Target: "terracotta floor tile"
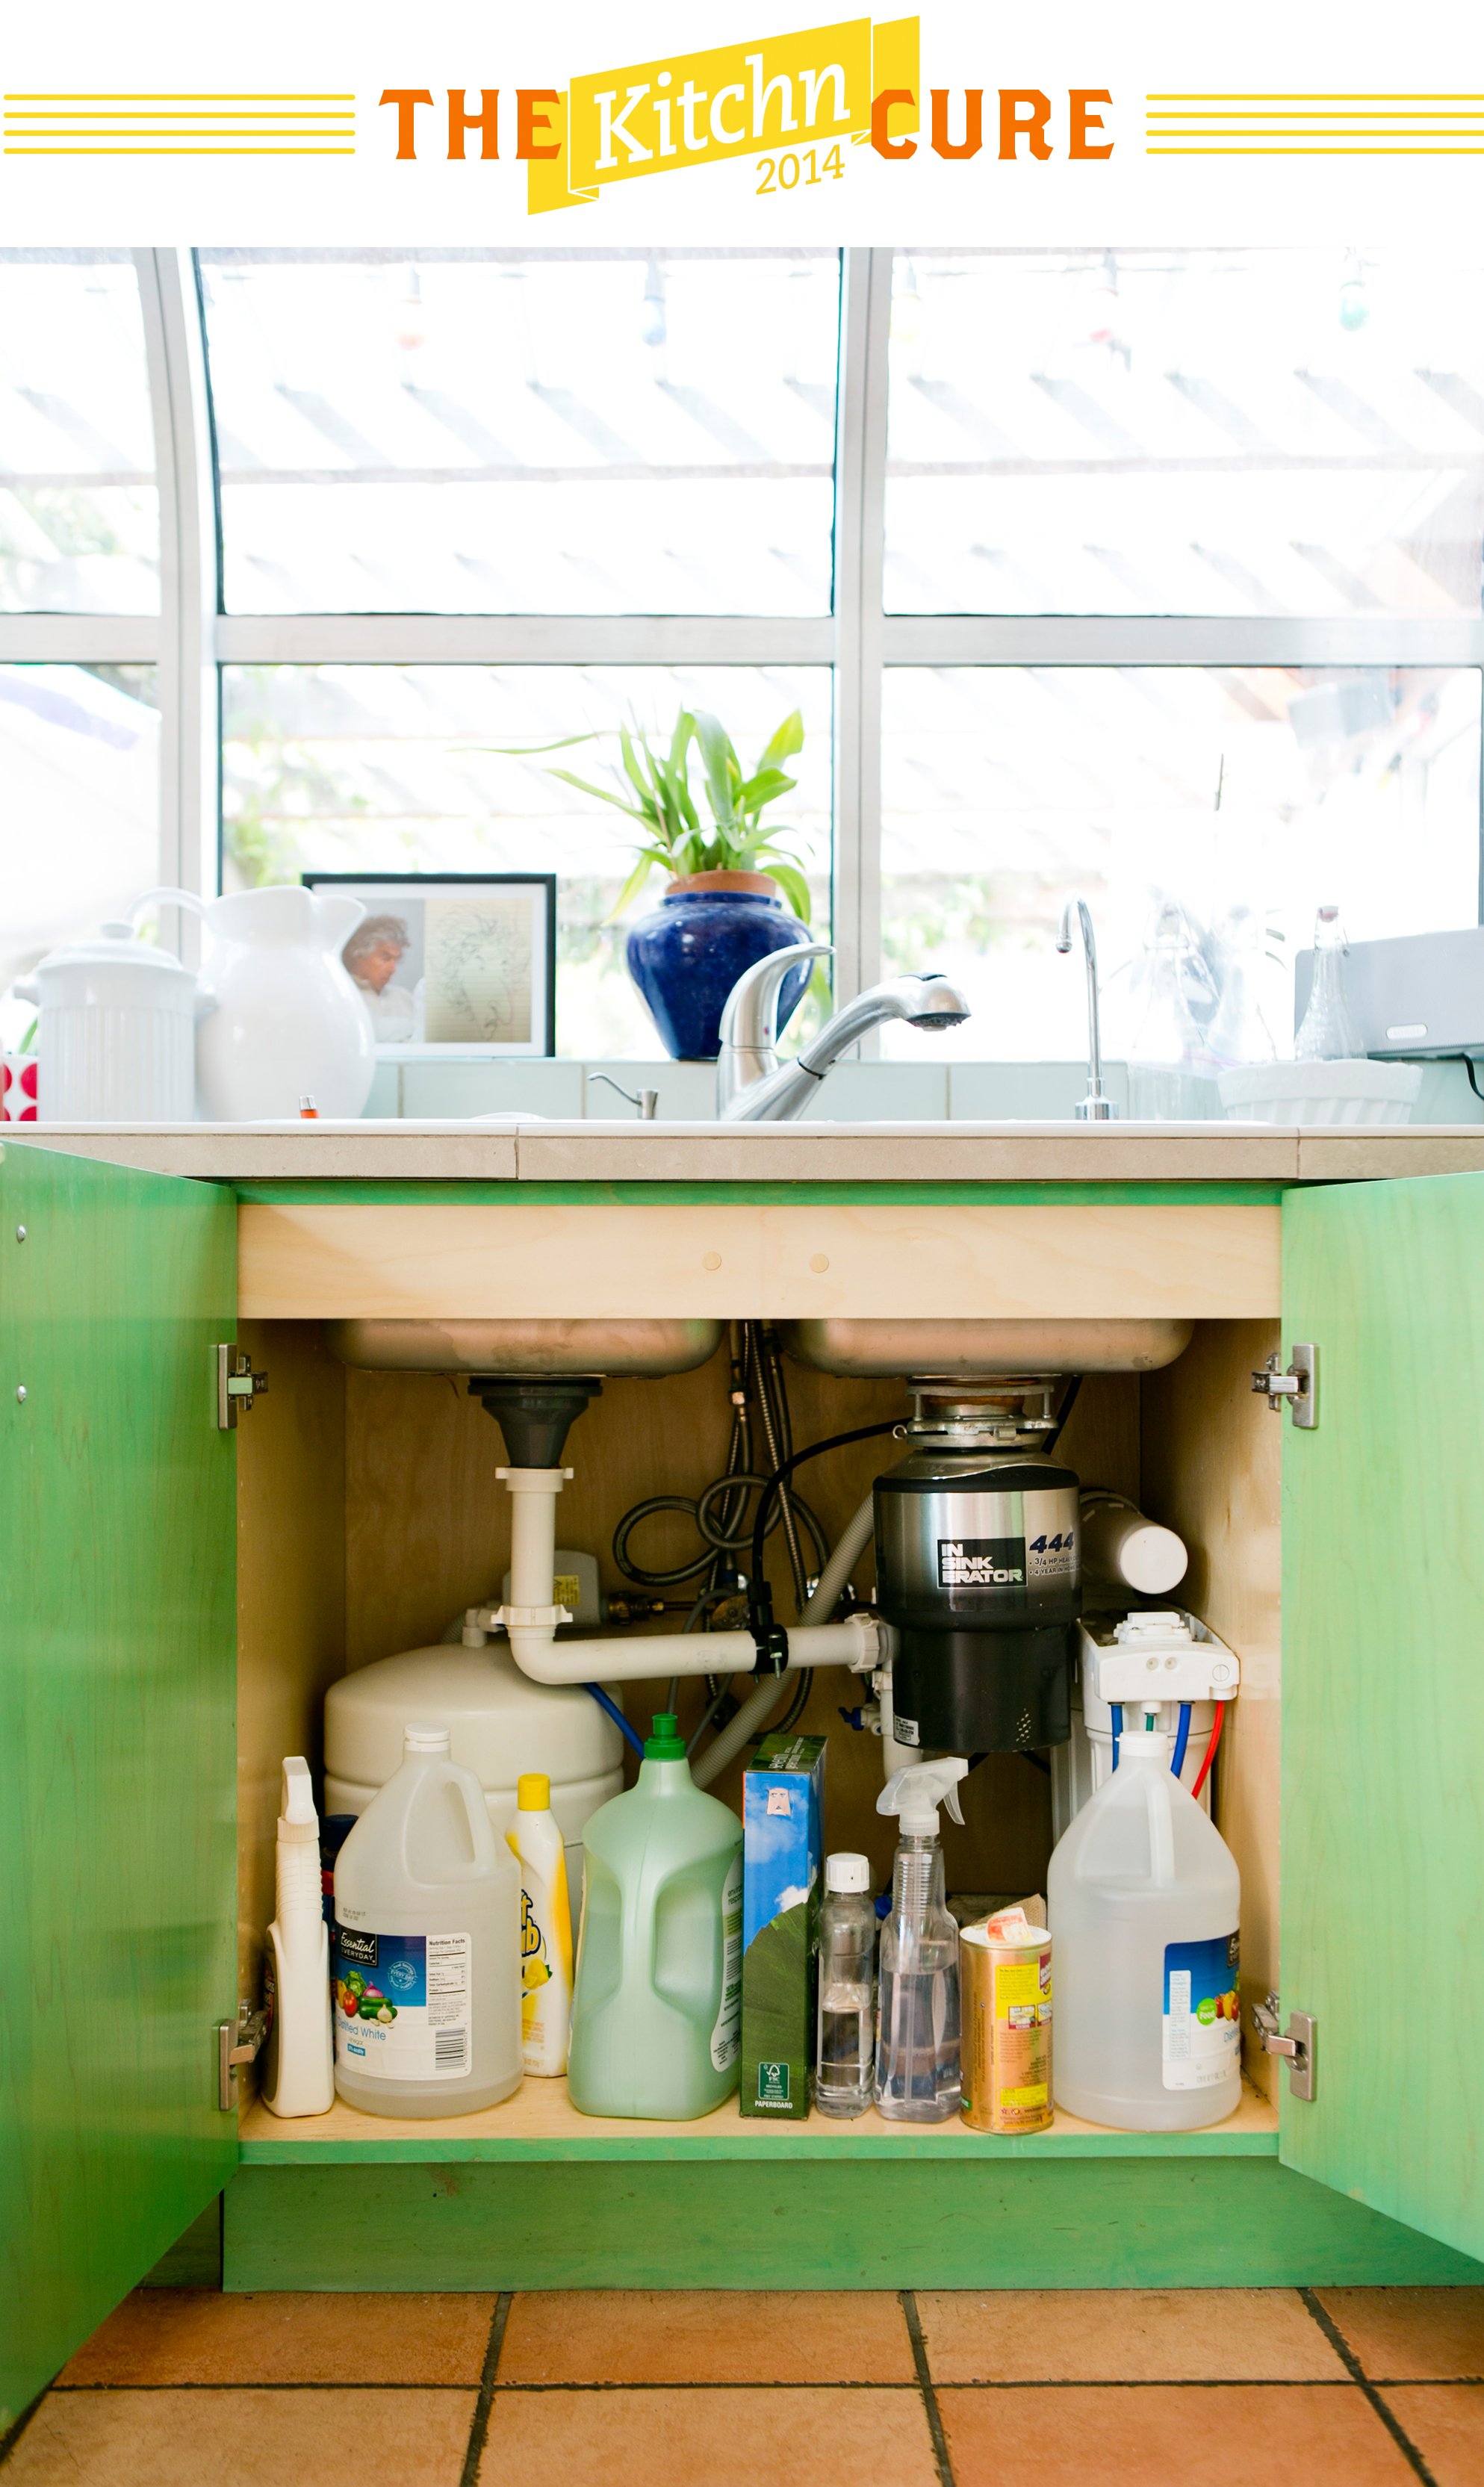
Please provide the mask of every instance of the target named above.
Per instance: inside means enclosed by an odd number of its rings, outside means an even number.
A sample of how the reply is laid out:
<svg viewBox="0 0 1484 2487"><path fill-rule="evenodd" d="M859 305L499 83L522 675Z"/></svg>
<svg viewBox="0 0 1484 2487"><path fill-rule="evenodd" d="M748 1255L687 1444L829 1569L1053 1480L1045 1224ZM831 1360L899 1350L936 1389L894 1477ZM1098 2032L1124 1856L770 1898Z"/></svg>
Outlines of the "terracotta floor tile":
<svg viewBox="0 0 1484 2487"><path fill-rule="evenodd" d="M50 2392L10 2456L5 2487L204 2487L209 2480L251 2479L259 2487L316 2487L363 2474L397 2481L397 2487L458 2487L476 2396L468 2390L129 2390Z"/></svg>
<svg viewBox="0 0 1484 2487"><path fill-rule="evenodd" d="M478 2386L495 2300L490 2295L259 2293L245 2295L153 2289L137 2291L123 2303L64 2368L58 2387L195 2384L242 2385L272 2383Z"/></svg>
<svg viewBox="0 0 1484 2487"><path fill-rule="evenodd" d="M1343 2379L1344 2364L1294 2289L1171 2290L920 2293L917 2298L932 2375L937 2383L1324 2381Z"/></svg>
<svg viewBox="0 0 1484 2487"><path fill-rule="evenodd" d="M1369 2377L1412 2381L1484 2379L1484 2287L1373 2287L1320 2289L1315 2293L1338 2327Z"/></svg>
<svg viewBox="0 0 1484 2487"><path fill-rule="evenodd" d="M893 2293L596 2291L518 2294L510 2309L498 2371L500 2384L751 2384L910 2383L915 2379L911 2347L899 2301Z"/></svg>
<svg viewBox="0 0 1484 2487"><path fill-rule="evenodd" d="M1484 2385L1465 2383L1393 2387L1383 2395L1432 2472L1439 2487L1477 2487L1484 2474Z"/></svg>
<svg viewBox="0 0 1484 2487"><path fill-rule="evenodd" d="M789 2487L836 2487L851 2476L888 2477L894 2487L938 2487L938 2473L920 2397L915 2391L824 2389L783 2391L770 2389L496 2392L479 2478L481 2487L511 2487L512 2480L540 2478L543 2487L614 2487L614 2482L644 2482L644 2487L757 2487L760 2480L786 2480Z"/></svg>
<svg viewBox="0 0 1484 2487"><path fill-rule="evenodd" d="M1245 2471L1272 2466L1307 2487L1409 2487L1415 2474L1357 2386L1275 2386L1150 2387L1129 2390L1093 2387L1007 2389L950 2389L938 2395L957 2487L1004 2487L1007 2480L1032 2476L1038 2487L1226 2487Z"/></svg>

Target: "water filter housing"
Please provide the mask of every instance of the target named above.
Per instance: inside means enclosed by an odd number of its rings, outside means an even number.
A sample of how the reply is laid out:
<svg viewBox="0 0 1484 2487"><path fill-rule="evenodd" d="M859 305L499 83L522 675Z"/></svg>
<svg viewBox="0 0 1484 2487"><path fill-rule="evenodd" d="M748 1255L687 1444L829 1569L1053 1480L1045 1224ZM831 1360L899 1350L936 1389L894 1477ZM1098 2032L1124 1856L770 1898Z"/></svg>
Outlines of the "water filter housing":
<svg viewBox="0 0 1484 2487"><path fill-rule="evenodd" d="M1078 1479L1072 1470L1018 1447L998 1456L982 1446L926 1441L875 1484L878 1603L901 1636L893 1666L894 1736L900 1746L961 1751L1022 1750L1063 1744L1070 1733L1070 1668L1080 1598Z"/></svg>

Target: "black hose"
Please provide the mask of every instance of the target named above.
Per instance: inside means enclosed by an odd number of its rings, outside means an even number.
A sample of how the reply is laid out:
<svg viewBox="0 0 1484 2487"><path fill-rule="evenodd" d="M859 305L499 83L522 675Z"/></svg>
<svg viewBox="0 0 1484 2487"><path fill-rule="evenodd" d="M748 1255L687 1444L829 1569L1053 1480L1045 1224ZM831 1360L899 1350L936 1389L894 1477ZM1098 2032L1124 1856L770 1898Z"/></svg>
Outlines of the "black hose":
<svg viewBox="0 0 1484 2487"><path fill-rule="evenodd" d="M1044 1440L1041 1446L1042 1454L1048 1456L1054 1452L1078 1396L1084 1376L1076 1375L1071 1378L1058 1411L1053 1430Z"/></svg>
<svg viewBox="0 0 1484 2487"><path fill-rule="evenodd" d="M761 1592L764 1580L765 1543L770 1506L774 1496L798 1466L829 1450L847 1446L855 1442L895 1433L900 1419L894 1418L825 1438L789 1456L767 1481L761 1494L754 1521L752 1551L752 1579L754 1596Z"/></svg>

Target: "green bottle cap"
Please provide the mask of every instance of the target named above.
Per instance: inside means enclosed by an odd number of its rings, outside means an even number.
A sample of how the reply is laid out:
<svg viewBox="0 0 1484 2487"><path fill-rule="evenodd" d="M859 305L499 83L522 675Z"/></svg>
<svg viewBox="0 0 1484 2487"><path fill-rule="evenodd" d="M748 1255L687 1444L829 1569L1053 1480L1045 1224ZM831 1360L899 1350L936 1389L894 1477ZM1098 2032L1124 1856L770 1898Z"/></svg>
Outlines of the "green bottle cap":
<svg viewBox="0 0 1484 2487"><path fill-rule="evenodd" d="M673 1714L663 1713L654 1715L653 1725L654 1733L645 1741L644 1755L645 1759L686 1759L686 1746L678 1731L678 1718Z"/></svg>

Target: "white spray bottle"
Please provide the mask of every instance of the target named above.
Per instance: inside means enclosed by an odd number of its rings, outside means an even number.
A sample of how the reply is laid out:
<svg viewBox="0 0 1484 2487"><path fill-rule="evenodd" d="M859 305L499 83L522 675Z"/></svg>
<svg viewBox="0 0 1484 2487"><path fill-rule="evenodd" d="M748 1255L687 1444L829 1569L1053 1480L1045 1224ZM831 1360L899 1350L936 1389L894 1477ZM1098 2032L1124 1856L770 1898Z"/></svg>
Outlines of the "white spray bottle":
<svg viewBox="0 0 1484 2487"><path fill-rule="evenodd" d="M900 1835L894 1865L891 1914L881 1928L875 2102L888 2119L938 2122L957 2114L961 2104L960 2008L957 1924L946 1908L942 1853L938 1843L938 1806L945 1803L953 1821L963 1823L956 1786L971 1766L966 1758L950 1756L903 1768L891 1776L878 1799L878 1811L899 1816Z"/></svg>
<svg viewBox="0 0 1484 2487"><path fill-rule="evenodd" d="M262 2097L269 2111L286 2118L328 2112L335 2098L329 1990L328 1930L322 1914L319 1829L308 1765L301 1756L284 1759L282 1800L275 1858L275 1918L267 1930L264 1990L271 2018L263 2061Z"/></svg>

